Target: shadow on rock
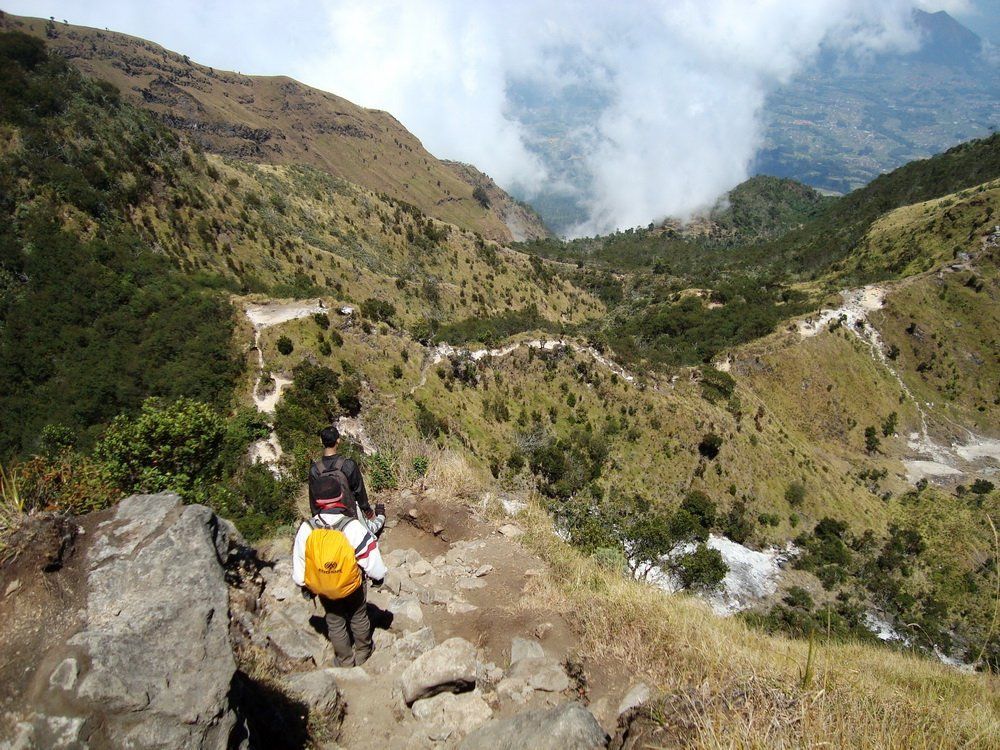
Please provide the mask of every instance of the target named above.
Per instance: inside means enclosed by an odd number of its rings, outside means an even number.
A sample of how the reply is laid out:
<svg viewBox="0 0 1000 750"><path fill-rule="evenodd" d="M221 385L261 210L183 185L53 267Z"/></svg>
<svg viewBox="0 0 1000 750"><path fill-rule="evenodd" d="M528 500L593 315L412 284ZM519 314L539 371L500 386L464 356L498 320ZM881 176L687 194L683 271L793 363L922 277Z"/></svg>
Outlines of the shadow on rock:
<svg viewBox="0 0 1000 750"><path fill-rule="evenodd" d="M303 703L293 699L276 687L253 679L239 670L234 677L232 691L233 704L237 707L239 722L231 742L230 747L247 747L255 749L296 750L307 747L310 739L308 723L309 708Z"/></svg>

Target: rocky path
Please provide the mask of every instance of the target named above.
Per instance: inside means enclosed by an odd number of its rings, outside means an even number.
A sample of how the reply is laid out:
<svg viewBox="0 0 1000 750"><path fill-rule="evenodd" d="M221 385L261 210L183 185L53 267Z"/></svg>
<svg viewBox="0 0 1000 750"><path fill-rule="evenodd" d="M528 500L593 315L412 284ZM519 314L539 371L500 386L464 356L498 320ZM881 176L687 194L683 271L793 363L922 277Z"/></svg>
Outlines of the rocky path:
<svg viewBox="0 0 1000 750"><path fill-rule="evenodd" d="M575 660L575 637L566 621L531 595L536 580L547 574L544 564L524 550L517 540L522 531L508 520L489 520L471 508L436 503L433 492L405 491L393 499L397 512L380 542L390 572L382 588L369 590L370 611L376 624L374 654L364 666L341 670L332 666L332 651L320 633L322 612L302 598L290 580L290 559L281 555L265 573L262 623L256 630L258 643L280 655L284 685L308 703L324 702L328 711L345 711L334 748L533 747L584 748L604 747L617 722L619 705L632 689L628 702L635 703L645 689L602 665L600 680L593 680L587 665Z"/></svg>

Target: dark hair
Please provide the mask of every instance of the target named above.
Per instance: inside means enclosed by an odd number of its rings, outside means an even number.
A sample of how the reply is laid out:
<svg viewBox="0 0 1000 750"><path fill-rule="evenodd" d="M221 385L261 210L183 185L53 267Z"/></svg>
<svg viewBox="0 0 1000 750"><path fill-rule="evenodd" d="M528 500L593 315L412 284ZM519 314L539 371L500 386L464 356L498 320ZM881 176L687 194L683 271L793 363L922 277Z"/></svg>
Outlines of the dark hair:
<svg viewBox="0 0 1000 750"><path fill-rule="evenodd" d="M325 428L319 432L319 436L325 449L335 447L340 438L340 431L333 425Z"/></svg>

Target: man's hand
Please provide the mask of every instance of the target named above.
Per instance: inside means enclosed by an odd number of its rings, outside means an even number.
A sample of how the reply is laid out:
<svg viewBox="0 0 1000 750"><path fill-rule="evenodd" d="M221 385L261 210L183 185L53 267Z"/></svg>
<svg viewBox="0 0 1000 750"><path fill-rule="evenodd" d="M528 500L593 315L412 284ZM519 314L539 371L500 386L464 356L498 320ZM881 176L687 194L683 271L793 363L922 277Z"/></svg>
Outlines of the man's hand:
<svg viewBox="0 0 1000 750"><path fill-rule="evenodd" d="M374 514L377 516L386 516L386 511L384 503L377 503L375 507Z"/></svg>
<svg viewBox="0 0 1000 750"><path fill-rule="evenodd" d="M305 586L301 586L300 589L302 597L307 600L312 600L315 598L315 594Z"/></svg>

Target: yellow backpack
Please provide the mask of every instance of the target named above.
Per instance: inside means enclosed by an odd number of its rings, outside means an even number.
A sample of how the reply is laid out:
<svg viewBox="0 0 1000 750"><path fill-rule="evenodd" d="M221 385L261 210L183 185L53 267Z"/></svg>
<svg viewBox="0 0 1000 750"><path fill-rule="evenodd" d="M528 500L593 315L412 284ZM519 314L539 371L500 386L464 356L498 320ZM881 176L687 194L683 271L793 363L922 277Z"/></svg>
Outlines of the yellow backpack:
<svg viewBox="0 0 1000 750"><path fill-rule="evenodd" d="M305 585L313 593L334 600L346 597L358 589L362 582L361 570L357 562L354 551L343 530L352 519L345 516L332 526L325 525L318 517L306 521L312 529L306 541L305 560Z"/></svg>

